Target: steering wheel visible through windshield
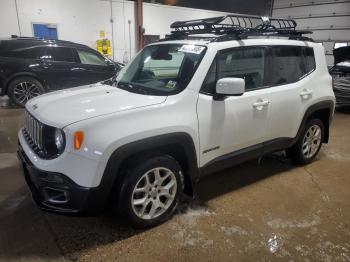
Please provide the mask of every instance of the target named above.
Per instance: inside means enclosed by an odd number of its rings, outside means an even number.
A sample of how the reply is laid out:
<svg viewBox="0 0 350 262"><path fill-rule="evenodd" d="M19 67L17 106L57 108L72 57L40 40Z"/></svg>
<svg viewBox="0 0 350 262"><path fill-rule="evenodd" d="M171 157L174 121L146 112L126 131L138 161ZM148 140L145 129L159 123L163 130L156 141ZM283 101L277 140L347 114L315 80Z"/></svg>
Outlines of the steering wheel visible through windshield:
<svg viewBox="0 0 350 262"><path fill-rule="evenodd" d="M205 46L182 44L159 44L157 45L152 45L145 48L134 58L132 62L121 71L117 78L118 87L133 92L142 93L152 95L169 95L178 93L185 89L195 72L205 52Z"/></svg>

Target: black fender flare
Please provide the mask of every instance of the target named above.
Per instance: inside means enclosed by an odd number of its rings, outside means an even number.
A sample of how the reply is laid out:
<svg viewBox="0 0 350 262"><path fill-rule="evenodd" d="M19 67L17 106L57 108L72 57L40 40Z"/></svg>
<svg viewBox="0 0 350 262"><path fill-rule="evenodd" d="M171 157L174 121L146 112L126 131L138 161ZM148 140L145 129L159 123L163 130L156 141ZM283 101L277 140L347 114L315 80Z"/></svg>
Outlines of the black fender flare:
<svg viewBox="0 0 350 262"><path fill-rule="evenodd" d="M300 125L296 136L293 140L294 145L299 138L300 137L305 125L310 117L316 113L321 111L322 110L329 110L328 122L328 126L325 126L325 131L324 140L323 142L327 143L329 138L329 124L331 123L334 110L335 106L335 104L333 100L325 100L316 103L310 106L306 111L304 115Z"/></svg>
<svg viewBox="0 0 350 262"><path fill-rule="evenodd" d="M110 197L113 190L120 190L123 179L121 172L123 165L127 160L136 155L141 153L154 152L164 153L171 152L172 146L180 146L185 154L183 159L186 159L187 165L184 171L185 180L191 183L190 184L188 189L193 196L193 184L198 181L199 177L197 158L194 142L191 136L186 133L178 132L176 133L172 133L150 137L129 143L122 146L115 150L110 156L103 174L98 190L101 195L100 203L106 203ZM186 190L186 184L185 186L185 192ZM181 161L179 161L182 165Z"/></svg>

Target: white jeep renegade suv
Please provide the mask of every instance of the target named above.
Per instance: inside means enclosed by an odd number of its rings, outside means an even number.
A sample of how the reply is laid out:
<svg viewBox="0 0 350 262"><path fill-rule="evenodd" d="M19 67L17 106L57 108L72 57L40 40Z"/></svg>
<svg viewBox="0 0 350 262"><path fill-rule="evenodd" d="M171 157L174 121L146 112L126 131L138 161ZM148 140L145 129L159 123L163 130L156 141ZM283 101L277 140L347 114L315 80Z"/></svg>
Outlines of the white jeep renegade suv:
<svg viewBox="0 0 350 262"><path fill-rule="evenodd" d="M171 216L182 193L192 195L194 184L204 175L273 152L286 149L287 154L295 163L306 164L315 158L323 143L327 143L330 124L334 109L334 97L331 77L328 73L323 46L303 38L301 34L276 29L272 27L230 32L216 32L219 36L190 38L190 24L220 24L209 19L174 23L175 32L168 39L146 46L116 78L102 83L54 92L32 99L26 104L25 125L19 132L19 155L26 179L36 202L43 209L66 214L84 213L93 214L102 211L108 202L135 227L145 227L157 225ZM187 28L184 33L180 32L183 27Z"/></svg>

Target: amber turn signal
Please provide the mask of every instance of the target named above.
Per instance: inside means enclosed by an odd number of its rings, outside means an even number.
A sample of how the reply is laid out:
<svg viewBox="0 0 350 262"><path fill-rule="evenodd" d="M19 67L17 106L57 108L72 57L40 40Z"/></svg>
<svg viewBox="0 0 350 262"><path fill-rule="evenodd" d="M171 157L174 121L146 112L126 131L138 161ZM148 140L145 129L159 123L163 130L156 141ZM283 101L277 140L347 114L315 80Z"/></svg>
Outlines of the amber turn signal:
<svg viewBox="0 0 350 262"><path fill-rule="evenodd" d="M84 135L83 131L76 131L74 134L74 148L75 150L79 150L81 147L84 139Z"/></svg>

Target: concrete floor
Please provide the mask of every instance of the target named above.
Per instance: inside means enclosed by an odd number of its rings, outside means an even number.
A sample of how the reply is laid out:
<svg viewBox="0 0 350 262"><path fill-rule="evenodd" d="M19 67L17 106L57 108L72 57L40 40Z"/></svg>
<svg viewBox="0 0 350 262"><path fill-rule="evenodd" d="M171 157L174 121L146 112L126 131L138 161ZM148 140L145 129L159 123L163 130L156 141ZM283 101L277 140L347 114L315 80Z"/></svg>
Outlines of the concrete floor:
<svg viewBox="0 0 350 262"><path fill-rule="evenodd" d="M253 161L207 177L199 184L197 198L182 205L179 211L172 220L158 227L144 231L134 231L108 214L90 218L66 217L45 213L39 210L32 201L18 167L16 156L17 131L21 127L23 110L12 107L1 107L0 112L0 260L7 261L59 261L63 260L82 261L282 261L350 261L350 110L336 113L331 130L330 144L324 146L317 160L306 167L293 166L282 154L276 154L262 159L261 163Z"/></svg>

